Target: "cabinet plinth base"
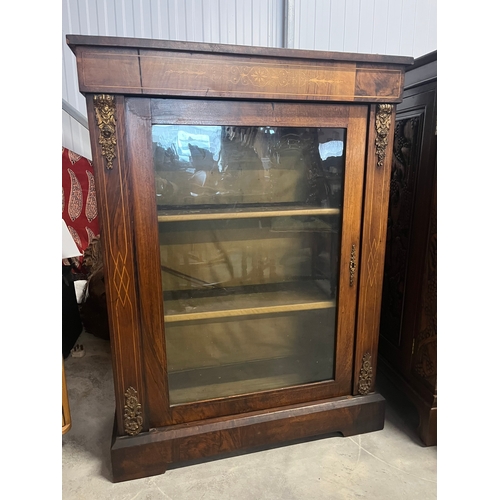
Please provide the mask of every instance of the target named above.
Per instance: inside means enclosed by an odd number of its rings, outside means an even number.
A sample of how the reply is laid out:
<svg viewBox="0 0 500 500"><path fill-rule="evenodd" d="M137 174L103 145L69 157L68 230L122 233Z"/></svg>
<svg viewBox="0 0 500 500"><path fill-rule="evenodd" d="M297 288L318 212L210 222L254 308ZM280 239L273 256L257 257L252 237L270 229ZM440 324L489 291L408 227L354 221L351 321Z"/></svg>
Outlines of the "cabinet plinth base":
<svg viewBox="0 0 500 500"><path fill-rule="evenodd" d="M193 462L205 460L216 456L220 458L234 454L291 443L301 440L327 436L336 433L348 436L380 430L384 428L385 400L381 395L375 393L364 396L344 397L278 408L228 417L223 417L160 428L131 437L117 436L114 430L111 451L111 457L113 473L113 483L150 476L163 474L169 466L187 465Z"/></svg>

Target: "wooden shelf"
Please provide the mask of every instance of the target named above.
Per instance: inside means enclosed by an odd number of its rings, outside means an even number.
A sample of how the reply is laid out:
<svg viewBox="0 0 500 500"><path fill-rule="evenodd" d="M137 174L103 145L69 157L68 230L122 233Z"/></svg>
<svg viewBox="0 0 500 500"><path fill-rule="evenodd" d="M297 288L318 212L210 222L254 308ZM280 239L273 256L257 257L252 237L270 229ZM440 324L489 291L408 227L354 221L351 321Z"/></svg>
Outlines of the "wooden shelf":
<svg viewBox="0 0 500 500"><path fill-rule="evenodd" d="M327 216L340 214L340 209L336 208L327 208L300 206L302 207L270 208L262 208L257 210L254 208L230 208L216 209L166 210L158 210L158 222L169 222L190 221L213 220L242 219L249 218L274 217L307 216Z"/></svg>
<svg viewBox="0 0 500 500"><path fill-rule="evenodd" d="M164 300L164 306L165 315L164 319L165 323L174 323L186 321L193 321L210 319L227 318L255 315L274 314L332 308L336 305L334 300L330 298L329 284L327 280L284 283L279 291L273 287L266 290L265 284L259 292L253 287L251 293L231 293L225 294L222 289L220 294L204 297Z"/></svg>

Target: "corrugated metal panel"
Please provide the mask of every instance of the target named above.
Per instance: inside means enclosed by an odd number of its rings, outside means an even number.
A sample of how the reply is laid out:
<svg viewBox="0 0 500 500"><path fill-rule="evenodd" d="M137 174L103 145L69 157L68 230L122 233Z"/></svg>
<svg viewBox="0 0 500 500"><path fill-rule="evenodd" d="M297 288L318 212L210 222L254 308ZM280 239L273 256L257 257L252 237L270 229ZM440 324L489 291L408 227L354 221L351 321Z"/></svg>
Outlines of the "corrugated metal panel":
<svg viewBox="0 0 500 500"><path fill-rule="evenodd" d="M75 57L66 46L65 37L67 33L76 34L149 38L278 47L282 46L283 32L283 0L85 0L64 0L63 5L63 97L72 105L82 113L86 112L84 98L78 93Z"/></svg>
<svg viewBox="0 0 500 500"><path fill-rule="evenodd" d="M62 146L92 161L92 155L89 135L88 130L75 120L66 112L62 109Z"/></svg>
<svg viewBox="0 0 500 500"><path fill-rule="evenodd" d="M285 27L285 5L289 4L291 24L288 32L293 34L292 48L419 56L437 49L437 0L288 0L182 0L63 0L62 17L63 74L62 97L86 117L85 101L78 88L75 57L66 45L66 34L79 34L164 39L259 46L282 47ZM81 138L88 134L75 120L63 122L63 140L77 148L86 149L89 141Z"/></svg>
<svg viewBox="0 0 500 500"><path fill-rule="evenodd" d="M78 91L78 87L75 57L66 45L66 34L74 34L149 38L276 47L282 46L283 34L283 0L63 0L62 16L63 76L62 98L86 116L86 106L84 98ZM79 148L86 148L82 143L82 126L73 124L70 128L68 121L63 121L63 139L66 144L74 144Z"/></svg>
<svg viewBox="0 0 500 500"><path fill-rule="evenodd" d="M437 0L294 0L294 37L293 48L411 56L417 57L433 51L437 49Z"/></svg>

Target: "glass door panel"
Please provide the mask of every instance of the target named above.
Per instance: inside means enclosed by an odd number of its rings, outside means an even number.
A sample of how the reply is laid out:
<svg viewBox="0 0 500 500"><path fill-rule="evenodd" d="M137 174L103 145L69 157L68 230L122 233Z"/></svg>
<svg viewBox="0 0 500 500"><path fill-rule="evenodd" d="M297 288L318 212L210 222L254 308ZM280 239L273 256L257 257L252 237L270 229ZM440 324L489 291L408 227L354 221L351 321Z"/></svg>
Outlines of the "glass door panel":
<svg viewBox="0 0 500 500"><path fill-rule="evenodd" d="M176 125L153 125L153 142L170 399L171 405L249 393L333 379L334 370L336 303L338 292L338 268L345 155L346 128L235 127Z"/></svg>

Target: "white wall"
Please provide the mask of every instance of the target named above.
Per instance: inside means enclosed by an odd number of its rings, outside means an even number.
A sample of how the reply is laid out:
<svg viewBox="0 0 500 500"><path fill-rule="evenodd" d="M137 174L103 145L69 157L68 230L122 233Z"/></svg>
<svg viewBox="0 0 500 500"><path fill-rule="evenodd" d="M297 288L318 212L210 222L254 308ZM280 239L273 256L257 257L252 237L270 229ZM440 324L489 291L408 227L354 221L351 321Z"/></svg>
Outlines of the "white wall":
<svg viewBox="0 0 500 500"><path fill-rule="evenodd" d="M294 0L294 37L293 48L409 56L418 57L437 49L437 0Z"/></svg>
<svg viewBox="0 0 500 500"><path fill-rule="evenodd" d="M75 57L66 44L66 34L75 34L165 39L246 45L354 52L419 56L437 49L437 0L62 0L62 98L86 117L85 101L78 88ZM91 159L89 133L63 110L63 146Z"/></svg>
<svg viewBox="0 0 500 500"><path fill-rule="evenodd" d="M76 59L66 44L66 34L74 34L149 38L278 47L282 46L283 32L283 0L63 0L62 22L63 66L63 98L86 116L85 99L79 94L76 75Z"/></svg>

